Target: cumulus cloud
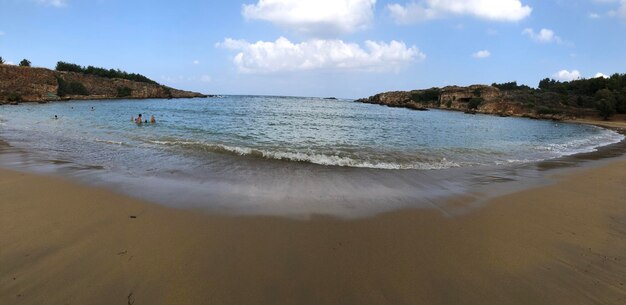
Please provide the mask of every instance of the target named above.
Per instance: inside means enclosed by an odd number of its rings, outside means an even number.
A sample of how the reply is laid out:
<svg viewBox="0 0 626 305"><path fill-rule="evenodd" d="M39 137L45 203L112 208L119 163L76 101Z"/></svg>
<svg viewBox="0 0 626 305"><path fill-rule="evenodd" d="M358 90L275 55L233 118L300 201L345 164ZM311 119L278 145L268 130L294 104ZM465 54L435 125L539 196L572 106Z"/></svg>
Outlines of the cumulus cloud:
<svg viewBox="0 0 626 305"><path fill-rule="evenodd" d="M561 43L563 42L561 38L560 37L556 35L554 31L549 29L543 28L537 32L536 32L531 28L527 28L522 31L522 34L527 36L531 38L533 40L537 42L544 43L553 43L551 42Z"/></svg>
<svg viewBox="0 0 626 305"><path fill-rule="evenodd" d="M569 81L576 80L581 78L581 73L577 70L567 71L569 70L562 70L552 75L554 78L561 81Z"/></svg>
<svg viewBox="0 0 626 305"><path fill-rule="evenodd" d="M243 40L235 40L228 38L215 46L238 51L233 60L241 73L269 73L326 69L331 70L351 70L384 71L397 70L409 63L424 60L426 56L416 46L408 47L404 42L392 41L388 43L384 42L366 41L363 47L358 44L345 42L341 40L332 40L314 39L299 43L293 43L282 36L274 42L259 41L255 43L250 43Z"/></svg>
<svg viewBox="0 0 626 305"><path fill-rule="evenodd" d="M607 78L607 79L610 77L602 73L599 72L595 74L593 78Z"/></svg>
<svg viewBox="0 0 626 305"><path fill-rule="evenodd" d="M376 0L260 0L255 4L244 4L242 10L242 15L249 20L259 20L268 21L276 25L308 35L317 36L327 36L354 32L368 27L373 17Z"/></svg>
<svg viewBox="0 0 626 305"><path fill-rule="evenodd" d="M67 5L68 1L69 0L36 0L41 4L56 7L63 7Z"/></svg>
<svg viewBox="0 0 626 305"><path fill-rule="evenodd" d="M524 19L530 15L532 11L531 7L523 4L521 0L421 0L408 3L404 5L394 3L387 5L387 9L396 23L402 24L406 24L440 18L450 15L467 15L486 20L508 22L515 22Z"/></svg>
<svg viewBox="0 0 626 305"><path fill-rule="evenodd" d="M482 59L487 58L491 56L491 53L487 50L483 50L476 52L472 54L473 57L477 59Z"/></svg>

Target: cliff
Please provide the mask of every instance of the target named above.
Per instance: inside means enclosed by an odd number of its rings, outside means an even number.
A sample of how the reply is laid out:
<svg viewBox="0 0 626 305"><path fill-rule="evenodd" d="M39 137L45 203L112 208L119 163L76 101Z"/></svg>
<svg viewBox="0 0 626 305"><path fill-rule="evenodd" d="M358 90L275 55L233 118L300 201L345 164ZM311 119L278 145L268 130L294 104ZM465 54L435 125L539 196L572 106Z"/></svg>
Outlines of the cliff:
<svg viewBox="0 0 626 305"><path fill-rule="evenodd" d="M0 65L0 104L20 102L42 102L73 99L81 100L129 98L133 99L156 98L184 98L207 97L203 94L179 90L156 84L132 81L124 79L109 78L73 72L61 72L43 68L22 67L9 65ZM59 86L75 88L60 96Z"/></svg>
<svg viewBox="0 0 626 305"><path fill-rule="evenodd" d="M383 105L391 107L399 107L419 110L432 109L443 109L459 111L470 113L480 113L504 116L513 116L560 120L583 116L594 115L598 112L594 109L577 107L576 101L571 98L564 99L560 95L549 92L541 92L528 88L512 90L501 90L495 87L484 85L473 85L468 87L450 86L442 88L434 88L422 90L384 92L364 99L355 100L358 102Z"/></svg>

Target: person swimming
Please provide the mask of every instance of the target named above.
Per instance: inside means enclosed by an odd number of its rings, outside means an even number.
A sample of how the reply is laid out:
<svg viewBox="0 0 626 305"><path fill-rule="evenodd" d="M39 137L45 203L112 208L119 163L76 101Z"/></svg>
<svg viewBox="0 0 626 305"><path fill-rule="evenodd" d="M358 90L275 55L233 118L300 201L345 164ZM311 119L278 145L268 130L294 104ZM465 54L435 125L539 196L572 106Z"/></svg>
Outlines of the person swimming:
<svg viewBox="0 0 626 305"><path fill-rule="evenodd" d="M155 116L153 115L152 114L150 121L150 123L155 124L156 122Z"/></svg>
<svg viewBox="0 0 626 305"><path fill-rule="evenodd" d="M54 119L57 120L58 118L58 116L56 115L54 115Z"/></svg>
<svg viewBox="0 0 626 305"><path fill-rule="evenodd" d="M138 116L135 121L136 124L142 124L143 120L142 122L142 114L138 114Z"/></svg>

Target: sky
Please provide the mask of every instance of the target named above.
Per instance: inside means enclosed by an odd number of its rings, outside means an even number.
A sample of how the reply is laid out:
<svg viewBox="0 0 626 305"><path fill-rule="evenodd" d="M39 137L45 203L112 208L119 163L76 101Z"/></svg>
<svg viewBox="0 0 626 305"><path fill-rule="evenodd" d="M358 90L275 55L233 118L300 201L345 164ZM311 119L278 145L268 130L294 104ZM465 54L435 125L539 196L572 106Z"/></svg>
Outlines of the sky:
<svg viewBox="0 0 626 305"><path fill-rule="evenodd" d="M145 75L164 85L211 94L275 95L358 98L386 91L513 81L535 87L541 79L548 77L560 80L596 77L626 72L626 0L264 0L222 1L180 0L176 1L134 0L0 0L0 55L6 62L14 64L27 57L34 66L53 68L58 61L120 69Z"/></svg>

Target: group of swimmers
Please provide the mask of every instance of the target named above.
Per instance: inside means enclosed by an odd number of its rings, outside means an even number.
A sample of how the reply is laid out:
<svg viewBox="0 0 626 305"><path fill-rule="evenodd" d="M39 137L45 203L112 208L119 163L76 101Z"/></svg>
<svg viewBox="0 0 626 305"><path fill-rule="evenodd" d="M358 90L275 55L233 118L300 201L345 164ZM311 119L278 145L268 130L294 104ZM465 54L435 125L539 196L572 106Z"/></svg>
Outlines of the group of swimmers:
<svg viewBox="0 0 626 305"><path fill-rule="evenodd" d="M142 114L138 114L138 116L137 118L131 117L131 122L134 122L139 125L143 123L148 123L148 121L146 118L145 122L142 118ZM150 121L151 124L155 124L156 122L155 116L153 115L152 114Z"/></svg>

